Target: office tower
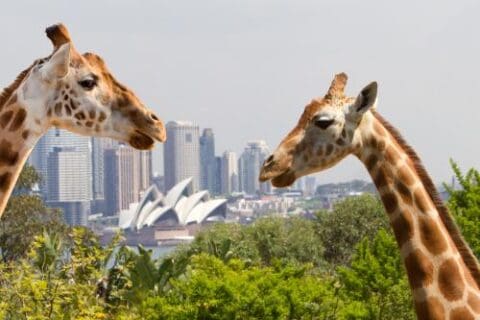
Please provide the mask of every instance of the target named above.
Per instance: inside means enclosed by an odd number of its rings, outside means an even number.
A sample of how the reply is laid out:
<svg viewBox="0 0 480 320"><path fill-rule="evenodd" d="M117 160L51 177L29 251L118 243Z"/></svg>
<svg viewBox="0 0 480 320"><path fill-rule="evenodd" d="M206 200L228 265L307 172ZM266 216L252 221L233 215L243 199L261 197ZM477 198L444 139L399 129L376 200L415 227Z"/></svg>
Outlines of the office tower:
<svg viewBox="0 0 480 320"><path fill-rule="evenodd" d="M131 204L139 201L141 194L150 186L151 172L151 151L140 151L124 145L119 145L118 147L104 150L105 177L105 187L104 191L105 197L105 215L113 215L122 210L128 209Z"/></svg>
<svg viewBox="0 0 480 320"><path fill-rule="evenodd" d="M213 183L212 187L211 194L216 195L220 195L222 192L222 176L221 172L222 164L222 157L215 157L214 160L213 173L214 171L213 178Z"/></svg>
<svg viewBox="0 0 480 320"><path fill-rule="evenodd" d="M215 171L216 171L214 137L213 130L209 128L204 129L201 137L200 138L200 164L201 168L200 173L201 173L200 188L208 190L212 193L214 192L216 181L215 183L216 178Z"/></svg>
<svg viewBox="0 0 480 320"><path fill-rule="evenodd" d="M47 164L47 179L46 184L48 191L47 205L51 207L62 208L66 222L71 225L87 225L87 219L90 212L90 202L92 198L91 190L91 173L89 163L89 159L90 155L73 147L54 147L52 151L48 153Z"/></svg>
<svg viewBox="0 0 480 320"><path fill-rule="evenodd" d="M268 193L272 191L269 183L260 183L258 179L260 168L264 161L269 155L269 150L266 142L262 140L252 141L248 142L239 160L240 190L252 195L258 193Z"/></svg>
<svg viewBox="0 0 480 320"><path fill-rule="evenodd" d="M49 153L52 152L55 147L64 148L74 147L76 152L80 152L86 155L87 158L86 163L87 168L86 175L89 179L88 188L92 189L92 162L91 155L92 151L91 138L74 134L65 130L55 128L50 130L41 138L39 140L35 147L29 160L29 163L33 165L42 178L42 182L40 185L40 190L43 196L47 200L49 200L48 179L49 179L47 171Z"/></svg>
<svg viewBox="0 0 480 320"><path fill-rule="evenodd" d="M313 176L308 176L306 177L305 178L305 195L312 196L316 193L316 178Z"/></svg>
<svg viewBox="0 0 480 320"><path fill-rule="evenodd" d="M225 151L222 156L221 169L221 194L230 194L234 192L238 191L238 166L236 153L231 151Z"/></svg>
<svg viewBox="0 0 480 320"><path fill-rule="evenodd" d="M293 185L292 188L299 191L305 191L305 177L301 177L297 179L296 180Z"/></svg>
<svg viewBox="0 0 480 320"><path fill-rule="evenodd" d="M94 213L104 212L105 208L105 198L104 189L105 179L104 174L105 170L104 159L104 154L105 150L110 148L114 148L118 146L118 142L109 138L105 138L91 137L92 153L92 192L93 194L92 211Z"/></svg>
<svg viewBox="0 0 480 320"><path fill-rule="evenodd" d="M191 122L185 121L173 121L167 123L166 128L168 138L164 147L164 165L165 189L169 190L179 182L189 177L193 177L193 186L194 190L198 190L200 181L200 159L199 136L199 127Z"/></svg>

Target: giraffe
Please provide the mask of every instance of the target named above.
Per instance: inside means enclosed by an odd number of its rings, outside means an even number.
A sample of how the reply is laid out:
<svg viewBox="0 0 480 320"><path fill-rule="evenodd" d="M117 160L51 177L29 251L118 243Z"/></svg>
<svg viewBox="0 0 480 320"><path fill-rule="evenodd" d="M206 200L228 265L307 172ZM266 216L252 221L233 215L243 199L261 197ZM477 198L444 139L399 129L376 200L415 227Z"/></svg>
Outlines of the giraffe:
<svg viewBox="0 0 480 320"><path fill-rule="evenodd" d="M348 155L354 155L364 164L375 184L388 215L408 276L418 319L480 319L480 270L478 262L459 232L451 216L439 197L435 187L414 150L407 144L395 128L377 113L377 83L373 82L366 86L357 97L347 97L344 93L348 75L342 73L335 76L325 97L312 100L306 107L296 126L281 142L273 154L267 158L262 167L259 178L261 182L269 180L276 187L290 186L297 178L332 167Z"/></svg>
<svg viewBox="0 0 480 320"><path fill-rule="evenodd" d="M35 60L30 66L19 74L15 81L0 93L0 218L3 213L16 181L26 160L39 138L50 128L55 127L68 130L75 133L88 136L109 137L129 144L134 148L143 150L152 148L156 140L162 142L166 140L166 133L162 121L140 101L132 91L117 81L111 74L102 58L92 53L81 54L74 48L69 32L63 24L56 24L47 28L46 33L53 45L53 52L48 57Z"/></svg>

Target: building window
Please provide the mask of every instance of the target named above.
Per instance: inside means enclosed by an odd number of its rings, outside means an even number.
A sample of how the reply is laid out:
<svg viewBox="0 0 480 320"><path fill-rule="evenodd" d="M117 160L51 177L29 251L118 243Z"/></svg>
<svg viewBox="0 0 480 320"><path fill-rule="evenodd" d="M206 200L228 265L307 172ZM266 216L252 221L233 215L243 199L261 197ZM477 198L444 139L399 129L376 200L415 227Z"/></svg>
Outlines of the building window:
<svg viewBox="0 0 480 320"><path fill-rule="evenodd" d="M192 141L192 135L191 133L187 133L186 136L186 141L187 143L191 143Z"/></svg>

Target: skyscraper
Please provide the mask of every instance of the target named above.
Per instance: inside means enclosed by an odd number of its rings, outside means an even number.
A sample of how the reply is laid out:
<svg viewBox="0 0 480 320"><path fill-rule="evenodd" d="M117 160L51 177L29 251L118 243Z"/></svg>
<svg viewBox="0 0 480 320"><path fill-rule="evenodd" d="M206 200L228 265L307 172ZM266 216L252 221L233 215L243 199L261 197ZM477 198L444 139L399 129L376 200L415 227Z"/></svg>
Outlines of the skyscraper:
<svg viewBox="0 0 480 320"><path fill-rule="evenodd" d="M90 190L89 194L92 195L92 162L91 155L92 151L91 138L74 134L68 131L55 128L48 131L38 142L33 150L29 160L29 163L33 165L42 178L42 182L40 186L40 190L46 200L49 200L48 179L49 179L47 170L49 153L52 152L55 147L63 148L67 147L68 148L73 147L76 151L84 154L87 158L85 161L86 167L86 172L85 174L88 179L88 187Z"/></svg>
<svg viewBox="0 0 480 320"><path fill-rule="evenodd" d="M52 151L48 153L47 166L47 179L46 184L48 191L47 205L53 207L62 208L66 222L71 225L87 225L87 218L90 212L90 202L92 198L91 179L89 163L89 159L90 155L73 147L54 147Z"/></svg>
<svg viewBox="0 0 480 320"><path fill-rule="evenodd" d="M262 140L252 141L248 142L246 147L239 160L239 168L240 190L249 194L256 194L257 192L266 193L270 192L271 188L269 183L260 183L258 179L260 168L266 158L269 154L269 150L266 142Z"/></svg>
<svg viewBox="0 0 480 320"><path fill-rule="evenodd" d="M194 190L198 190L201 176L200 173L200 158L199 135L199 127L191 122L185 121L173 121L167 123L166 128L168 138L164 147L164 163L165 189L169 190L180 181L193 176L193 186Z"/></svg>
<svg viewBox="0 0 480 320"><path fill-rule="evenodd" d="M229 194L233 192L238 191L238 165L236 153L231 151L225 151L222 156L221 169L221 194Z"/></svg>
<svg viewBox="0 0 480 320"><path fill-rule="evenodd" d="M118 147L105 150L104 154L105 174L105 214L110 215L116 214L121 210L128 209L131 203L139 202L142 192L146 190L150 185L150 181L152 173L151 164L151 151L140 151L124 145L119 145Z"/></svg>
<svg viewBox="0 0 480 320"><path fill-rule="evenodd" d="M204 129L201 137L200 138L200 155L201 175L200 186L202 190L206 189L213 193L214 192L216 175L215 174L215 169L216 165L215 160L215 151L214 134L211 128Z"/></svg>
<svg viewBox="0 0 480 320"><path fill-rule="evenodd" d="M105 196L104 191L105 179L104 174L105 170L104 159L104 153L106 149L110 148L114 148L118 146L118 142L112 139L104 138L92 137L91 139L92 151L91 155L92 167L92 189L93 195L92 212L96 213L99 212L103 212L105 208Z"/></svg>

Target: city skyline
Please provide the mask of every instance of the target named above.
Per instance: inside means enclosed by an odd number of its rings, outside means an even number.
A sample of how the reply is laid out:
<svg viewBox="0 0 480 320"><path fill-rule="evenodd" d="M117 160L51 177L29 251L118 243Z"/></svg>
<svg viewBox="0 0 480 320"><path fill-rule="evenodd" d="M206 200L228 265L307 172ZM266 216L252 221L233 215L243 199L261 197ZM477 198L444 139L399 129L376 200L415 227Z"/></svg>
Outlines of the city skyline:
<svg viewBox="0 0 480 320"><path fill-rule="evenodd" d="M479 110L476 106L476 94L480 89L477 59L480 53L480 44L475 39L480 23L476 17L480 4L471 0L452 2L408 1L401 6L390 6L380 1L360 2L349 0L339 2L250 0L240 3L211 1L194 2L146 1L141 15L132 15L128 1L96 2L94 11L89 1L77 3L74 11L66 2L52 0L45 3L31 1L7 3L0 14L0 36L11 41L4 49L0 83L5 86L12 82L16 75L34 60L51 52L50 44L43 33L45 27L61 20L70 28L80 52L94 50L102 56L121 81L133 89L148 107L152 107L165 122L174 119L192 119L204 127L211 128L219 135L216 143L218 150L242 151L245 141L262 138L273 149L296 122L305 105L314 97L323 95L335 73L346 71L350 78L346 92L354 97L367 82L377 80L379 84L379 112L395 125L417 151L436 182L450 181L452 174L448 161L453 157L463 169L480 166L480 154L469 150L477 145ZM357 178L369 179L367 172L356 159L350 158L336 168L317 175L317 180L325 182L346 181ZM154 150L155 172L162 168L162 146ZM15 37L11 35L11 26L15 26ZM430 14L434 4L435 14Z"/></svg>

